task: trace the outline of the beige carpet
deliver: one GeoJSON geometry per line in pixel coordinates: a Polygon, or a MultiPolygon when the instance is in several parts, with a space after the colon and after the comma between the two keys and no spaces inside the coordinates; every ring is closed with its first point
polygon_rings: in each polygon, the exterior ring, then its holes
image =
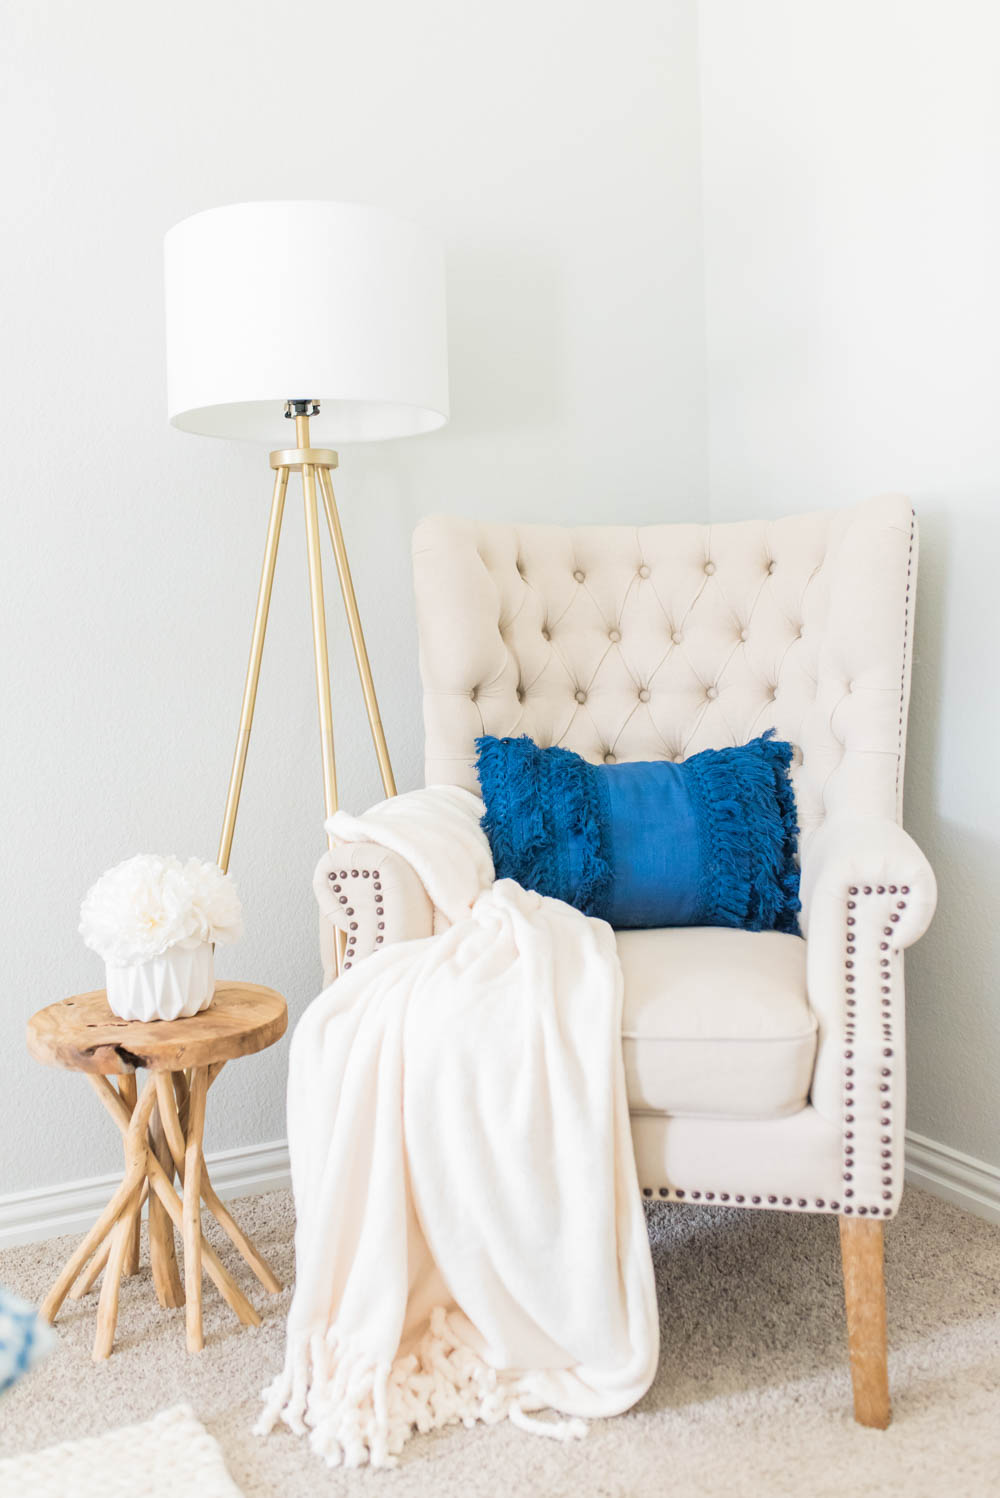
{"type": "MultiPolygon", "coordinates": [[[[258,1305],[268,1300],[263,1327],[244,1332],[206,1284],[206,1348],[193,1358],[184,1353],[183,1312],[158,1309],[146,1267],[123,1288],[118,1344],[110,1361],[96,1366],[90,1360],[96,1296],[67,1304],[58,1322],[61,1348],[0,1402],[0,1456],[147,1418],[168,1405],[186,1401],[223,1448],[229,1472],[248,1498],[390,1493],[393,1498],[585,1498],[738,1498],[749,1495],[855,1498],[868,1492],[891,1498],[985,1498],[1000,1491],[1000,1230],[913,1189],[887,1236],[894,1423],[886,1434],[862,1430],[851,1422],[841,1305],[836,1222],[824,1217],[653,1205],[650,1220],[660,1292],[662,1348],[658,1379],[641,1404],[622,1418],[594,1423],[586,1441],[566,1447],[509,1428],[450,1429],[409,1443],[401,1470],[387,1473],[329,1471],[286,1431],[261,1442],[249,1433],[261,1387],[281,1361],[284,1304],[251,1290],[258,1305]]],[[[245,1199],[235,1212],[286,1280],[292,1272],[292,1208],[287,1193],[245,1199]]],[[[0,1283],[40,1300],[74,1240],[62,1239],[0,1254],[0,1283]]]]}

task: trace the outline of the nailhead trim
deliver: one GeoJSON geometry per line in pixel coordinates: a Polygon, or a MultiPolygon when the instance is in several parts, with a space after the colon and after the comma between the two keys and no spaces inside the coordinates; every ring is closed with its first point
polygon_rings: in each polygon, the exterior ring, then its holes
{"type": "MultiPolygon", "coordinates": [[[[877,968],[881,998],[883,1049],[883,1058],[891,1059],[894,1051],[888,1043],[892,1038],[890,960],[887,956],[880,956],[877,968]]],[[[854,1123],[854,1112],[844,1111],[843,1178],[852,1182],[855,1156],[854,1131],[846,1126],[854,1123]]],[[[892,1069],[887,1065],[879,1069],[883,1080],[879,1085],[882,1127],[886,1127],[890,1120],[884,1115],[891,1106],[890,1092],[892,1069]]],[[[855,1001],[853,988],[848,988],[845,1004],[848,1013],[845,1023],[845,1038],[853,1043],[855,1001]]],[[[844,1064],[845,1109],[854,1106],[850,1095],[854,1090],[852,1066],[844,1064]]],[[[901,893],[895,885],[860,886],[865,896],[901,893]]],[[[846,950],[853,955],[855,948],[855,917],[848,915],[846,919],[846,950]]],[[[856,1207],[858,1215],[891,1215],[892,1209],[863,1204],[856,1207]]],[[[892,926],[899,921],[898,911],[906,908],[905,900],[896,902],[896,910],[889,915],[889,925],[882,929],[883,936],[892,936],[892,926]]],[[[848,886],[846,904],[848,910],[855,910],[859,886],[848,886]]],[[[880,1159],[891,1159],[892,1149],[882,1149],[880,1159]]],[[[879,952],[889,951],[889,942],[879,941],[879,952]]],[[[881,1135],[881,1145],[891,1145],[891,1135],[881,1135]]],[[[844,1051],[845,1063],[853,1060],[853,1049],[844,1051]]],[[[844,1191],[845,1197],[854,1197],[853,1186],[844,1191]]],[[[891,1192],[882,1192],[882,1201],[891,1200],[891,1192]]],[[[882,1185],[891,1185],[891,1177],[882,1177],[882,1185]]],[[[852,1205],[845,1205],[844,1212],[851,1213],[854,1209],[852,1205]]],[[[912,557],[912,533],[911,529],[911,561],[912,557]]]]}
{"type": "MultiPolygon", "coordinates": [[[[817,1210],[842,1211],[846,1215],[857,1214],[861,1216],[892,1215],[892,1207],[855,1203],[853,1184],[847,1184],[843,1192],[844,1204],[835,1199],[814,1198],[813,1204],[817,1210]]],[[[883,1040],[887,1043],[882,1048],[883,1059],[892,1060],[894,1052],[891,1044],[892,1026],[890,1017],[891,989],[888,970],[890,959],[883,957],[879,959],[881,999],[883,1040]]],[[[854,1112],[846,1111],[843,1116],[843,1181],[853,1183],[856,1148],[854,1130],[848,1126],[855,1122],[854,1112]]],[[[880,1068],[879,1100],[881,1105],[880,1125],[887,1128],[891,1121],[887,1114],[891,1106],[890,1092],[892,1069],[887,1065],[880,1068]]],[[[855,1006],[854,987],[847,987],[845,1033],[848,1044],[843,1053],[845,1063],[850,1063],[854,1058],[854,1038],[855,1022],[850,1012],[855,1006]]],[[[659,1197],[681,1201],[685,1199],[714,1201],[715,1192],[661,1186],[657,1188],[659,1197]]],[[[845,1064],[843,1070],[844,1104],[846,1110],[853,1108],[854,1067],[845,1064]]],[[[909,886],[862,886],[864,895],[909,894],[909,886]]],[[[782,1197],[781,1207],[805,1209],[809,1206],[808,1199],[782,1197]]],[[[847,919],[847,951],[852,953],[854,918],[847,919]]],[[[879,1159],[886,1161],[892,1158],[892,1148],[882,1148],[879,1159]]],[[[762,1194],[754,1194],[750,1196],[750,1203],[758,1207],[763,1201],[762,1194]]],[[[891,1146],[891,1135],[883,1134],[878,1138],[881,1146],[891,1146]]],[[[884,1174],[881,1178],[882,1187],[892,1187],[892,1175],[884,1174]]],[[[883,1202],[892,1201],[892,1190],[883,1190],[880,1195],[883,1202]]],[[[774,1193],[766,1196],[767,1205],[774,1206],[779,1202],[774,1193]]],[[[742,1205],[746,1199],[744,1193],[735,1193],[735,1204],[742,1205]]],[[[731,1194],[721,1191],[719,1201],[728,1202],[731,1194]]],[[[642,1187],[644,1196],[653,1196],[653,1187],[642,1187]]],[[[857,895],[860,887],[850,886],[847,895],[857,895]]],[[[888,942],[879,942],[879,951],[888,951],[888,942]]],[[[854,969],[854,962],[849,960],[844,964],[847,971],[854,969]]],[[[906,909],[906,901],[897,901],[897,910],[906,909]]],[[[848,909],[854,909],[856,902],[847,899],[848,909]]],[[[898,921],[898,915],[892,914],[889,921],[898,921]]],[[[891,924],[883,933],[891,935],[891,924]]]]}
{"type": "MultiPolygon", "coordinates": [[[[382,918],[385,914],[384,897],[381,891],[380,874],[379,870],[357,869],[329,873],[328,877],[331,882],[338,879],[344,881],[349,877],[369,879],[377,902],[375,913],[382,918]]],[[[351,968],[356,957],[357,934],[359,927],[358,920],[350,920],[346,954],[343,966],[344,972],[351,968]]],[[[355,916],[356,910],[348,904],[349,896],[340,893],[342,886],[340,882],[332,882],[332,888],[339,898],[339,903],[345,907],[343,914],[349,917],[355,916]]],[[[385,920],[377,921],[377,934],[374,939],[374,946],[384,944],[385,920]]]]}

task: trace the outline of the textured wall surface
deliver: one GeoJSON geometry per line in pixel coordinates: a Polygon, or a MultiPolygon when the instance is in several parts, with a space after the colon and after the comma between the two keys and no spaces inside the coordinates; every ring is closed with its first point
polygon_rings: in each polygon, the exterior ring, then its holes
{"type": "MultiPolygon", "coordinates": [[[[0,1012],[0,1194],[113,1170],[120,1147],[80,1079],[39,1069],[23,1051],[23,1021],[41,1003],[101,982],[102,969],[75,934],[80,895],[106,866],[139,850],[215,855],[271,486],[264,451],[175,433],[164,420],[161,236],[179,217],[228,200],[317,196],[369,201],[425,220],[447,243],[453,421],[434,437],[343,451],[336,484],[400,787],[421,782],[422,738],[408,552],[412,525],[427,511],[571,523],[729,519],[845,504],[888,489],[911,494],[923,531],[906,821],[935,863],[942,889],[938,920],[909,960],[911,1127],[1000,1165],[994,1080],[1000,1067],[996,993],[1000,811],[996,789],[997,673],[989,623],[1000,530],[1000,296],[1000,107],[991,77],[1000,24],[989,0],[846,1],[638,0],[609,14],[594,2],[514,0],[499,13],[453,0],[304,3],[291,11],[231,0],[148,9],[106,0],[100,25],[72,0],[13,0],[0,56],[0,117],[7,142],[0,400],[7,454],[0,606],[3,1002],[0,1012]]],[[[246,904],[248,937],[220,957],[220,971],[281,987],[297,1016],[319,983],[310,875],[324,838],[299,499],[291,497],[233,868],[246,904]]],[[[285,1044],[222,1077],[209,1112],[210,1149],[282,1138],[285,1044]]],[[[338,600],[328,596],[342,802],[357,809],[379,793],[338,600]]]]}
{"type": "MultiPolygon", "coordinates": [[[[266,451],[173,432],[164,418],[161,241],[178,218],[216,204],[257,198],[326,197],[371,202],[418,218],[440,232],[448,247],[452,424],[432,437],[342,451],[337,489],[398,781],[403,789],[422,782],[422,734],[408,546],[415,520],[431,510],[561,521],[704,519],[708,509],[695,8],[693,0],[638,0],[608,17],[595,2],[513,0],[501,10],[450,0],[264,4],[257,0],[178,1],[158,10],[107,0],[96,11],[65,0],[15,0],[5,8],[0,80],[6,221],[1,252],[4,309],[0,399],[6,454],[0,605],[3,987],[0,1015],[0,1195],[116,1169],[120,1143],[80,1078],[39,1068],[24,1052],[23,1023],[37,1006],[103,982],[103,968],[75,933],[80,896],[105,867],[139,850],[215,856],[271,489],[266,451]]],[[[232,867],[245,901],[248,937],[220,954],[219,973],[276,985],[298,1015],[320,982],[310,872],[323,846],[321,785],[299,497],[289,497],[258,710],[232,867]]],[[[208,1147],[229,1148],[284,1137],[285,1043],[223,1075],[209,1110],[208,1147]]],[[[338,600],[328,588],[342,803],[360,809],[380,791],[338,600]]]]}
{"type": "Polygon", "coordinates": [[[994,83],[1000,16],[987,1],[824,0],[804,7],[792,0],[703,0],[700,21],[712,517],[722,519],[847,503],[888,488],[911,496],[922,531],[905,821],[936,867],[941,899],[931,931],[907,959],[910,1128],[1000,1166],[1000,1120],[995,1103],[1000,1054],[996,973],[1000,962],[1000,811],[995,748],[1000,731],[997,654],[991,626],[1000,540],[1000,290],[1000,100],[994,83]]]}

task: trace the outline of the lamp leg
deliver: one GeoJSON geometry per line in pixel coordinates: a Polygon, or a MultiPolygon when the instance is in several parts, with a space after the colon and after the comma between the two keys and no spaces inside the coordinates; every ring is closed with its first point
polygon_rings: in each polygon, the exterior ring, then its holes
{"type": "Polygon", "coordinates": [[[309,582],[317,695],[319,714],[326,816],[330,817],[337,808],[337,788],[324,593],[314,464],[303,463],[302,471],[309,582]]]}
{"type": "Polygon", "coordinates": [[[388,798],[396,795],[396,788],[373,679],[346,549],[329,469],[319,468],[319,477],[335,560],[367,714],[385,794],[388,798]]]}
{"type": "Polygon", "coordinates": [[[275,472],[273,495],[255,612],[249,660],[244,687],[236,746],[234,754],[217,861],[224,873],[228,868],[252,725],[260,671],[289,471],[288,467],[279,467],[275,472]]]}

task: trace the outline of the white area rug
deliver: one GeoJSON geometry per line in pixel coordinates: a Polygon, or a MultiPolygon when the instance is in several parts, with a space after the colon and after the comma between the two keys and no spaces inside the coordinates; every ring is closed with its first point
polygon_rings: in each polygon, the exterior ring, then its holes
{"type": "Polygon", "coordinates": [[[0,1462],[0,1498],[182,1498],[183,1494],[202,1498],[243,1498],[228,1475],[220,1446],[194,1416],[190,1406],[180,1404],[145,1422],[45,1448],[39,1451],[0,1462]]]}

